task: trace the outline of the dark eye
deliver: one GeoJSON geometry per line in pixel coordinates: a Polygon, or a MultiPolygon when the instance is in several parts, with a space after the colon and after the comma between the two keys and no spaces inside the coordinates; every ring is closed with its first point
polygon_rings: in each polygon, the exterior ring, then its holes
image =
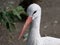
{"type": "Polygon", "coordinates": [[[34,14],[38,11],[34,11],[33,14],[34,14]]]}

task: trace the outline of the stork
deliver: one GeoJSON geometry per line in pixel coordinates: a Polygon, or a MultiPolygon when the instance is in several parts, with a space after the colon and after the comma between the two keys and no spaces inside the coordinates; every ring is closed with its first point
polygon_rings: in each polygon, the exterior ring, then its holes
{"type": "Polygon", "coordinates": [[[29,25],[30,25],[28,38],[27,41],[27,45],[60,45],[60,39],[59,38],[51,37],[48,36],[42,37],[39,30],[40,26],[41,18],[41,7],[37,4],[34,3],[30,5],[27,9],[27,14],[29,15],[23,28],[22,27],[22,31],[20,33],[19,38],[20,40],[22,36],[29,25]]]}

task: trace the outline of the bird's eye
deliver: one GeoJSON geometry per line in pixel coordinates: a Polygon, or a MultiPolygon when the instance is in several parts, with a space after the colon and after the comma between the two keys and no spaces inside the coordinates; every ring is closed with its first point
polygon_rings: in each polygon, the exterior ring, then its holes
{"type": "Polygon", "coordinates": [[[33,14],[34,14],[38,11],[34,11],[33,14]]]}

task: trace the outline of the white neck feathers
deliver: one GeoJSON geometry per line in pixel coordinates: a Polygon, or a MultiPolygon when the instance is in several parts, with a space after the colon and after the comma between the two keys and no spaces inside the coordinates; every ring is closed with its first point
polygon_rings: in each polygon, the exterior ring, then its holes
{"type": "Polygon", "coordinates": [[[41,37],[40,34],[40,27],[41,15],[39,11],[38,13],[35,14],[38,15],[32,22],[30,28],[30,34],[28,35],[32,35],[30,36],[36,38],[37,37],[41,37]]]}

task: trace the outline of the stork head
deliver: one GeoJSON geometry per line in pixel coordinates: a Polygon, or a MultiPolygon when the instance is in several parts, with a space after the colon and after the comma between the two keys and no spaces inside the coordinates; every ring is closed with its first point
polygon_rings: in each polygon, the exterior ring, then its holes
{"type": "Polygon", "coordinates": [[[27,9],[27,14],[28,14],[30,18],[31,16],[33,21],[37,16],[39,16],[41,13],[41,7],[37,4],[34,3],[30,5],[27,9]]]}
{"type": "Polygon", "coordinates": [[[37,17],[41,15],[41,7],[38,5],[34,3],[30,5],[27,9],[28,18],[27,18],[26,22],[23,27],[21,31],[20,30],[19,40],[21,38],[26,29],[32,21],[33,20],[36,18],[39,18],[37,17]]]}

